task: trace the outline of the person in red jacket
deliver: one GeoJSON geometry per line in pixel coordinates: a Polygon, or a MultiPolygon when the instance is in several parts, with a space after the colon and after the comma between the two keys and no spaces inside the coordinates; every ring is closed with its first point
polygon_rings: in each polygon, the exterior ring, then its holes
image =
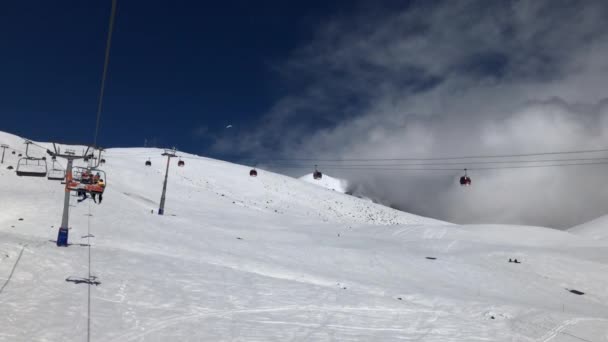
{"type": "Polygon", "coordinates": [[[91,175],[87,172],[89,171],[83,171],[81,175],[81,182],[84,184],[91,184],[91,175]]]}

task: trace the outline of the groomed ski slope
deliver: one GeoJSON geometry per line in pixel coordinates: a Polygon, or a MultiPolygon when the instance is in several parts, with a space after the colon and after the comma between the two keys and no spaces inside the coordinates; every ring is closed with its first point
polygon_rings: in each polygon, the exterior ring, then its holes
{"type": "MultiPolygon", "coordinates": [[[[43,179],[19,178],[5,167],[17,163],[9,152],[0,168],[0,341],[84,341],[87,333],[87,285],[65,282],[66,277],[86,277],[88,249],[83,238],[91,227],[91,272],[102,284],[91,288],[91,341],[608,341],[608,243],[545,228],[496,225],[458,226],[397,211],[295,179],[259,170],[257,178],[248,177],[249,168],[211,159],[185,159],[185,168],[171,167],[165,217],[150,213],[158,207],[165,163],[158,149],[109,149],[105,155],[108,187],[101,205],[72,198],[70,248],[57,248],[54,242],[60,220],[63,185],[43,179]],[[570,293],[565,288],[586,292],[581,296],[570,293]],[[507,263],[508,258],[518,258],[523,264],[507,263]],[[143,165],[149,156],[153,164],[149,169],[143,165]]],[[[0,132],[0,142],[18,146],[21,139],[0,132]]]]}

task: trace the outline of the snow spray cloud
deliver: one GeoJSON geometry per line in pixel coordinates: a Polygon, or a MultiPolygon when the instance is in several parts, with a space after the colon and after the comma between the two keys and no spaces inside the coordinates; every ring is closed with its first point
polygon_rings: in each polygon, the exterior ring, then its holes
{"type": "MultiPolygon", "coordinates": [[[[282,99],[261,119],[257,128],[239,137],[239,153],[280,157],[349,158],[386,158],[539,152],[600,148],[608,147],[608,26],[604,25],[608,14],[608,2],[555,0],[495,1],[413,1],[404,8],[365,8],[332,20],[320,28],[311,42],[301,47],[278,69],[294,91],[282,99]]],[[[463,189],[456,183],[460,172],[352,170],[325,170],[334,176],[348,178],[352,190],[407,211],[460,223],[497,223],[532,224],[563,228],[608,213],[608,192],[603,185],[608,174],[606,166],[503,170],[471,172],[474,187],[463,189]]],[[[235,147],[233,143],[219,141],[216,148],[235,147]]]]}

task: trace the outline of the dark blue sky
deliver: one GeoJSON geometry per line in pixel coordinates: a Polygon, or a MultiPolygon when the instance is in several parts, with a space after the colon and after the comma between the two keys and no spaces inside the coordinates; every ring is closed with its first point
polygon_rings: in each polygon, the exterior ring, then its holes
{"type": "MultiPolygon", "coordinates": [[[[281,79],[277,69],[297,47],[311,40],[316,30],[325,20],[350,10],[351,1],[308,1],[297,3],[290,1],[119,1],[111,55],[99,144],[105,146],[141,146],[146,138],[162,146],[175,146],[189,152],[204,153],[212,141],[196,134],[197,127],[207,127],[212,135],[233,134],[223,128],[230,123],[243,131],[284,95],[288,86],[281,79]]],[[[3,44],[0,56],[0,130],[43,141],[92,142],[110,6],[110,1],[38,1],[11,1],[3,5],[0,27],[0,38],[3,44]]]]}

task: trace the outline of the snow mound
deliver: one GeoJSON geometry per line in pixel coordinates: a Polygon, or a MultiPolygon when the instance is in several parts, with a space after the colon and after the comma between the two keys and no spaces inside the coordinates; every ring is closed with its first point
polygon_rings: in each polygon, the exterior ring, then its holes
{"type": "Polygon", "coordinates": [[[589,238],[596,240],[608,240],[608,215],[605,215],[590,221],[574,227],[568,229],[568,232],[589,238]]]}
{"type": "Polygon", "coordinates": [[[346,180],[336,178],[323,174],[322,179],[314,179],[313,173],[311,173],[306,175],[299,178],[299,179],[309,183],[317,185],[325,188],[331,190],[341,193],[346,193],[348,186],[348,184],[346,180]]]}

